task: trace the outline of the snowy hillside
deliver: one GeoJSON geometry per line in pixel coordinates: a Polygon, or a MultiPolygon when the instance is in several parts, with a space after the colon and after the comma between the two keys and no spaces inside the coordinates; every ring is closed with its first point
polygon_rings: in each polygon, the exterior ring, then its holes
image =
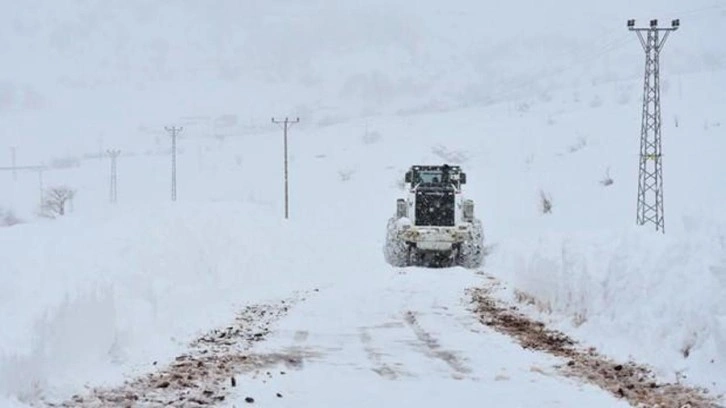
{"type": "MultiPolygon", "coordinates": [[[[16,146],[18,165],[49,165],[42,175],[42,187],[66,185],[77,190],[69,216],[53,220],[38,217],[39,173],[0,171],[0,211],[10,211],[24,223],[0,230],[0,406],[67,398],[89,386],[114,384],[149,369],[150,361],[171,361],[196,336],[230,320],[242,306],[315,289],[332,294],[291,314],[277,341],[299,327],[331,335],[312,336],[320,347],[339,348],[346,359],[358,358],[344,341],[357,330],[385,322],[392,310],[424,310],[432,304],[451,308],[450,315],[425,314],[422,324],[439,333],[471,326],[464,307],[447,306],[483,278],[463,269],[437,271],[392,269],[382,259],[386,220],[394,211],[405,169],[413,163],[459,163],[470,176],[465,192],[474,199],[492,251],[483,270],[508,285],[507,300],[533,304],[526,310],[608,355],[652,365],[663,379],[701,385],[719,394],[726,390],[726,220],[721,209],[726,197],[722,173],[726,101],[726,52],[719,39],[726,35],[726,8],[719,4],[672,1],[643,3],[634,9],[621,2],[594,5],[563,1],[554,8],[514,2],[506,9],[460,0],[447,4],[370,1],[363,5],[334,2],[217,2],[214,8],[195,2],[55,2],[35,0],[12,6],[0,19],[0,41],[9,56],[0,77],[0,149],[16,146]],[[637,39],[623,27],[625,19],[654,17],[683,20],[662,54],[666,236],[634,226],[643,57],[637,39]],[[280,115],[301,116],[290,132],[290,221],[282,220],[282,133],[268,118],[280,115]],[[169,139],[163,125],[184,125],[179,142],[179,202],[169,203],[169,139]],[[93,157],[108,148],[119,148],[119,204],[108,204],[109,159],[93,157]],[[540,213],[541,193],[551,198],[553,214],[540,213]]],[[[428,373],[421,382],[379,385],[389,393],[430,388],[439,374],[397,347],[395,329],[374,339],[401,356],[410,371],[428,373]]],[[[548,360],[517,355],[504,341],[442,334],[443,346],[474,352],[486,346],[500,347],[523,365],[546,365],[548,360]]],[[[613,405],[617,401],[552,380],[560,403],[613,405]]],[[[498,388],[502,403],[518,403],[512,389],[533,379],[524,373],[511,387],[498,388]]],[[[340,369],[342,390],[366,380],[349,367],[340,369]]],[[[480,384],[451,382],[448,389],[476,399],[480,384]]],[[[315,394],[313,385],[289,380],[294,392],[315,394]]],[[[487,354],[475,354],[470,366],[486,365],[487,354]]],[[[336,393],[330,403],[352,403],[336,393]]]]}
{"type": "Polygon", "coordinates": [[[685,27],[667,48],[667,74],[674,75],[723,69],[726,54],[719,39],[725,34],[723,8],[717,3],[674,0],[633,4],[625,1],[588,4],[573,0],[560,0],[556,7],[524,1],[508,2],[506,6],[459,0],[450,2],[420,1],[414,9],[405,0],[356,2],[308,1],[304,5],[289,1],[220,1],[210,5],[189,1],[132,1],[104,3],[70,0],[34,0],[15,5],[1,16],[0,43],[4,50],[4,67],[0,75],[0,106],[4,122],[2,137],[24,147],[18,154],[26,161],[48,160],[48,155],[74,155],[98,151],[98,145],[135,149],[154,138],[143,129],[187,117],[235,115],[240,126],[262,126],[273,113],[304,116],[308,125],[338,123],[357,117],[399,112],[430,112],[528,97],[546,97],[550,91],[563,88],[585,88],[592,84],[640,78],[642,53],[633,34],[625,30],[625,19],[681,18],[685,27]]]}

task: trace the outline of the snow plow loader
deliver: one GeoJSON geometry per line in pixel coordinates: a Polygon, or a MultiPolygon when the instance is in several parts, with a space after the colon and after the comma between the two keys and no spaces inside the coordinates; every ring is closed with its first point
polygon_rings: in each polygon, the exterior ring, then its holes
{"type": "Polygon", "coordinates": [[[438,267],[461,266],[467,268],[477,268],[482,264],[484,255],[482,223],[474,217],[474,202],[462,196],[462,187],[466,182],[466,175],[459,166],[420,165],[412,166],[405,176],[406,199],[397,199],[396,214],[388,220],[386,241],[384,252],[386,261],[393,266],[415,266],[438,267]]]}

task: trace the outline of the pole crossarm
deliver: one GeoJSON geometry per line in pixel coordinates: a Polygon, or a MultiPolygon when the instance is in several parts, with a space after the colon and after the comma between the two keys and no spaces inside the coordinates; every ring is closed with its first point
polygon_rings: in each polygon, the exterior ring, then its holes
{"type": "Polygon", "coordinates": [[[38,171],[43,171],[47,170],[47,166],[0,166],[0,171],[10,171],[19,170],[38,171]]]}
{"type": "MultiPolygon", "coordinates": [[[[645,32],[653,30],[653,28],[629,28],[630,31],[641,32],[645,32]]],[[[672,27],[668,28],[662,27],[658,27],[657,30],[667,32],[675,31],[680,27],[672,27]]]]}

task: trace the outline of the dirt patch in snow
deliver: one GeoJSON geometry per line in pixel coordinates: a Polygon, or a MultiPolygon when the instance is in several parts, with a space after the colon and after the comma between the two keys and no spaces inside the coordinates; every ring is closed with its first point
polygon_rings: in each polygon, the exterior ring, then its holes
{"type": "Polygon", "coordinates": [[[648,367],[632,362],[622,363],[616,362],[600,354],[593,348],[583,349],[565,334],[548,328],[541,322],[536,321],[519,312],[517,307],[506,305],[492,297],[492,291],[497,287],[495,282],[487,286],[470,290],[474,310],[481,322],[499,332],[512,337],[524,348],[542,351],[564,359],[566,363],[558,367],[565,375],[583,379],[638,407],[674,407],[681,408],[720,407],[716,398],[709,395],[707,390],[679,384],[659,382],[648,367]]]}
{"type": "Polygon", "coordinates": [[[236,386],[235,375],[251,373],[270,376],[272,367],[283,365],[290,369],[300,369],[305,359],[313,357],[311,352],[295,350],[271,354],[256,354],[250,350],[256,342],[262,341],[270,331],[270,326],[286,314],[289,308],[295,301],[287,300],[279,303],[249,306],[239,313],[233,324],[223,328],[213,330],[193,341],[188,352],[177,357],[172,363],[154,372],[127,382],[118,387],[93,389],[88,395],[75,395],[71,400],[60,403],[46,402],[46,406],[55,407],[169,407],[201,407],[224,403],[230,388],[236,386]]]}

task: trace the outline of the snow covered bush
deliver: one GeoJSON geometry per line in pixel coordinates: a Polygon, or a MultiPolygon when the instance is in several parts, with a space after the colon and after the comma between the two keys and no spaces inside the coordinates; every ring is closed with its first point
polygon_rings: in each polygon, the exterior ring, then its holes
{"type": "Polygon", "coordinates": [[[543,214],[550,214],[552,211],[552,206],[551,197],[546,193],[542,190],[540,190],[540,212],[543,214]]]}
{"type": "Polygon", "coordinates": [[[0,207],[0,227],[8,227],[22,223],[23,221],[16,217],[12,210],[6,210],[0,207]]]}
{"type": "Polygon", "coordinates": [[[55,218],[59,216],[64,216],[66,213],[67,205],[73,198],[76,192],[75,190],[65,186],[60,186],[56,187],[52,187],[46,190],[41,207],[40,212],[42,216],[50,218],[55,218]]]}
{"type": "Polygon", "coordinates": [[[606,170],[605,176],[600,180],[600,184],[606,187],[611,186],[614,182],[610,174],[610,170],[609,166],[606,170]]]}
{"type": "Polygon", "coordinates": [[[342,169],[338,170],[338,175],[340,180],[344,182],[349,181],[355,172],[355,170],[353,169],[348,168],[346,169],[342,169]]]}
{"type": "Polygon", "coordinates": [[[571,153],[575,153],[587,147],[587,139],[583,136],[579,136],[574,144],[570,145],[568,148],[568,152],[571,153]]]}

